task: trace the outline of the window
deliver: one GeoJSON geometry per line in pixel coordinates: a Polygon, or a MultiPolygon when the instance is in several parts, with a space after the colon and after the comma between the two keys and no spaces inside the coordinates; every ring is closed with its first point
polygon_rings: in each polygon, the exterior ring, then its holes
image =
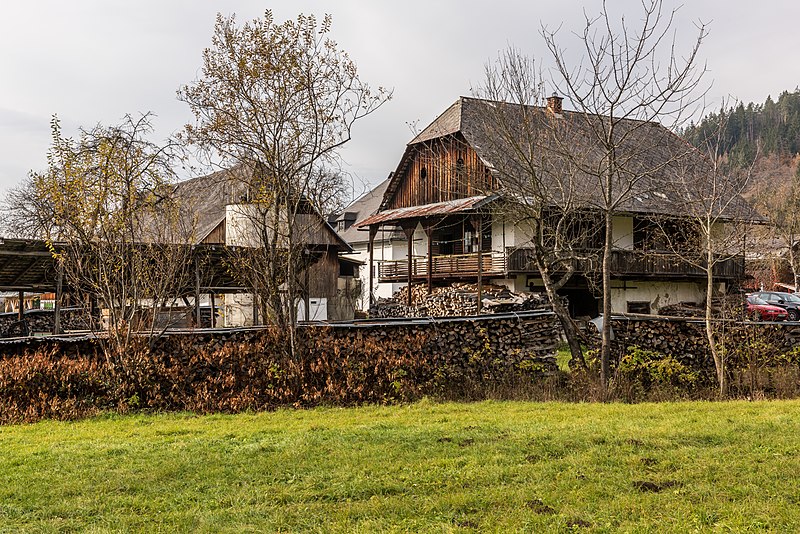
{"type": "Polygon", "coordinates": [[[627,301],[627,313],[636,314],[649,314],[651,313],[649,301],[627,301]]]}

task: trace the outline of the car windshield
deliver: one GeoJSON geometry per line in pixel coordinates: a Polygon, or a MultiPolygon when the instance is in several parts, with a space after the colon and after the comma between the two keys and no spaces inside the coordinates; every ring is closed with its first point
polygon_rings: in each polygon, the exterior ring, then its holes
{"type": "Polygon", "coordinates": [[[800,303],[800,297],[799,297],[795,294],[784,293],[780,293],[779,296],[781,298],[785,301],[788,302],[796,303],[800,303]]]}
{"type": "Polygon", "coordinates": [[[756,305],[769,305],[766,301],[759,297],[754,295],[750,295],[747,299],[749,303],[756,305]]]}

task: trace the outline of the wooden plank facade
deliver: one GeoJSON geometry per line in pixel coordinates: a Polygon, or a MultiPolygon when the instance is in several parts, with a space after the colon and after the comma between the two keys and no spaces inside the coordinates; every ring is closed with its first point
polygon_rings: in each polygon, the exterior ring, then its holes
{"type": "Polygon", "coordinates": [[[394,194],[386,209],[390,209],[424,205],[480,195],[490,194],[497,186],[495,179],[474,150],[465,141],[459,134],[421,143],[415,146],[394,194]]]}

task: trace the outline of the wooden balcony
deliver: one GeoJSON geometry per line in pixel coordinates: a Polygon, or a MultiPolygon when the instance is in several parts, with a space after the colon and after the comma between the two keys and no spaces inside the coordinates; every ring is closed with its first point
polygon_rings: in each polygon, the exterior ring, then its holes
{"type": "MultiPolygon", "coordinates": [[[[662,252],[647,252],[628,250],[613,250],[611,260],[612,276],[616,278],[705,278],[705,273],[704,269],[683,260],[677,254],[662,252]]],[[[532,259],[532,250],[528,248],[508,249],[508,271],[515,274],[536,272],[532,259]]],[[[713,273],[716,278],[725,279],[735,279],[744,277],[744,263],[743,256],[738,256],[733,258],[722,260],[715,264],[713,273]]],[[[602,251],[596,250],[596,259],[591,261],[582,259],[576,267],[576,272],[601,272],[602,251]]]]}
{"type": "MultiPolygon", "coordinates": [[[[433,256],[431,260],[431,278],[436,279],[448,278],[465,279],[473,279],[477,277],[479,262],[484,276],[502,276],[505,271],[505,255],[497,252],[485,252],[480,254],[476,253],[455,255],[433,256]]],[[[380,262],[378,268],[378,277],[381,282],[404,281],[408,280],[408,259],[388,260],[380,262]]],[[[426,280],[428,276],[428,258],[416,255],[412,260],[412,280],[417,281],[426,280]]]]}
{"type": "MultiPolygon", "coordinates": [[[[612,274],[613,278],[676,279],[693,279],[706,277],[704,270],[683,260],[677,255],[668,253],[625,250],[613,250],[612,255],[612,274]]],[[[505,254],[497,252],[488,252],[480,253],[483,277],[499,277],[508,274],[536,274],[536,269],[532,260],[532,250],[528,248],[508,248],[505,254]]],[[[475,253],[457,255],[435,256],[431,259],[431,279],[477,279],[479,255],[475,253]]],[[[378,266],[378,277],[381,282],[402,282],[408,280],[408,260],[402,259],[381,261],[378,266]]],[[[719,261],[714,268],[714,277],[721,279],[736,279],[744,277],[744,262],[742,256],[719,261]]],[[[416,255],[412,260],[412,281],[425,281],[428,277],[428,262],[426,257],[416,255]]],[[[592,261],[580,261],[575,272],[582,273],[590,272],[599,274],[601,269],[601,251],[597,251],[597,258],[592,261]]]]}

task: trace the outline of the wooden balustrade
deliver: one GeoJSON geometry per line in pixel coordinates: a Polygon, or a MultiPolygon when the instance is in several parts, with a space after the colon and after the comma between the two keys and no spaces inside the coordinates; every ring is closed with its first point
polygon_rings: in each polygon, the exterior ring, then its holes
{"type": "MultiPolygon", "coordinates": [[[[613,250],[611,260],[611,266],[612,276],[619,277],[633,276],[638,277],[702,277],[706,275],[704,269],[684,260],[678,254],[662,252],[647,252],[631,250],[613,250]]],[[[507,265],[510,273],[534,272],[533,251],[529,248],[509,248],[507,265]]],[[[744,274],[744,263],[742,255],[720,261],[715,264],[713,272],[715,277],[724,278],[741,278],[744,274]]],[[[596,250],[594,260],[577,260],[576,272],[600,272],[602,259],[602,251],[596,250]]]]}
{"type": "MultiPolygon", "coordinates": [[[[692,278],[705,276],[704,269],[683,260],[678,255],[667,253],[624,250],[613,250],[612,255],[612,276],[617,277],[659,277],[674,278],[687,277],[692,278]]],[[[532,260],[532,250],[528,248],[508,248],[505,254],[494,252],[486,252],[479,254],[484,276],[497,276],[506,274],[534,273],[536,269],[532,260]]],[[[434,256],[431,261],[432,278],[476,278],[478,271],[478,253],[469,254],[434,256]]],[[[404,281],[408,279],[408,259],[399,260],[384,260],[379,263],[378,276],[381,281],[404,281]]],[[[744,263],[741,256],[719,261],[714,268],[714,277],[731,279],[743,277],[744,271],[744,263]]],[[[423,256],[414,256],[412,260],[412,279],[418,281],[426,279],[428,275],[428,259],[423,256]]],[[[575,272],[600,272],[601,264],[601,251],[597,251],[597,257],[593,260],[580,260],[575,272]]]]}
{"type": "MultiPolygon", "coordinates": [[[[477,276],[479,260],[482,264],[482,270],[485,275],[498,275],[505,272],[505,258],[503,254],[490,252],[480,253],[480,261],[478,253],[454,255],[434,256],[431,260],[431,269],[432,277],[437,278],[451,277],[456,278],[471,278],[477,276]]],[[[378,276],[381,281],[390,281],[394,280],[403,281],[408,279],[408,259],[386,260],[379,263],[378,276]]],[[[412,260],[412,278],[416,280],[426,279],[428,275],[428,258],[416,255],[412,260]]]]}

